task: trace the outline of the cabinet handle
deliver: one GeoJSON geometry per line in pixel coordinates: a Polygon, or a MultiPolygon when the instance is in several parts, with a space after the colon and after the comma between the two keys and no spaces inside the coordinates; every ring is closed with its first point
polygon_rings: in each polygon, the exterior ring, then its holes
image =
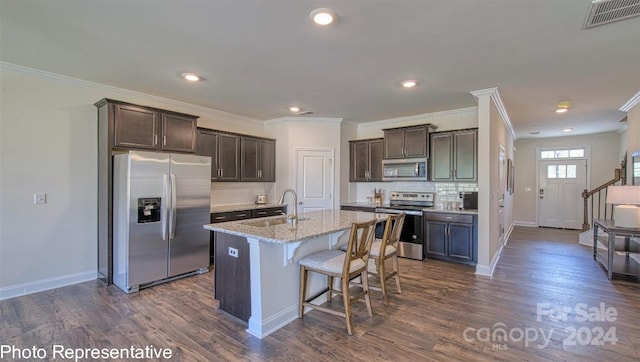
{"type": "Polygon", "coordinates": [[[166,146],[166,136],[163,136],[163,146],[166,146]]]}
{"type": "Polygon", "coordinates": [[[215,219],[213,220],[223,220],[227,218],[227,216],[218,216],[213,218],[215,219]]]}
{"type": "Polygon", "coordinates": [[[220,176],[222,179],[223,175],[223,169],[220,169],[220,176]]]}
{"type": "Polygon", "coordinates": [[[241,217],[247,216],[247,214],[245,213],[241,214],[237,214],[236,216],[241,217]]]}
{"type": "Polygon", "coordinates": [[[155,135],[154,136],[154,146],[157,145],[157,137],[159,136],[155,135]]]}

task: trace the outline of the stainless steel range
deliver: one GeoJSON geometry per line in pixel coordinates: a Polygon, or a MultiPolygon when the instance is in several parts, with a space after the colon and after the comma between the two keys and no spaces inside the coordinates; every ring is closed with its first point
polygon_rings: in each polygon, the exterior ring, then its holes
{"type": "Polygon", "coordinates": [[[423,208],[434,207],[435,193],[431,192],[406,192],[392,191],[389,196],[390,202],[389,206],[383,206],[375,208],[376,212],[387,213],[405,213],[406,215],[399,245],[398,256],[419,260],[424,260],[424,241],[423,230],[424,226],[422,214],[423,208]]]}

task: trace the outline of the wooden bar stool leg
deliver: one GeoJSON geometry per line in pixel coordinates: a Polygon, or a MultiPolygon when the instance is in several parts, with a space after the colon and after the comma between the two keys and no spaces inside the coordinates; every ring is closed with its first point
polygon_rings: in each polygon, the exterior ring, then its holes
{"type": "Polygon", "coordinates": [[[328,301],[331,301],[332,297],[333,287],[334,281],[334,277],[332,276],[327,276],[328,280],[327,284],[328,288],[328,301]]]}
{"type": "Polygon", "coordinates": [[[299,319],[303,319],[304,309],[304,304],[306,297],[306,291],[308,271],[307,270],[304,266],[300,266],[300,285],[299,290],[300,288],[299,295],[299,319]]]}
{"type": "Polygon", "coordinates": [[[353,335],[352,330],[351,306],[351,297],[349,293],[349,282],[348,278],[341,278],[342,296],[343,296],[345,311],[345,317],[347,326],[347,330],[349,335],[353,335]]]}
{"type": "Polygon", "coordinates": [[[400,281],[399,269],[398,264],[398,259],[397,255],[394,255],[392,259],[394,271],[395,273],[395,279],[396,283],[397,293],[400,294],[402,293],[400,281]]]}
{"type": "Polygon", "coordinates": [[[385,261],[383,257],[380,258],[378,269],[378,278],[380,282],[382,294],[383,294],[383,301],[384,305],[388,305],[389,301],[386,280],[385,261]]]}
{"type": "Polygon", "coordinates": [[[370,297],[368,281],[368,273],[366,269],[365,269],[361,275],[363,290],[364,288],[364,296],[366,304],[368,315],[371,319],[373,316],[372,307],[370,297]]]}

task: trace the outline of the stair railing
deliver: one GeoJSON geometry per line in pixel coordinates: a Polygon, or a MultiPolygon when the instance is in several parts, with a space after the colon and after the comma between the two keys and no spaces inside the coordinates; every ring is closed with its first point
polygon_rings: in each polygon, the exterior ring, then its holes
{"type": "MultiPolygon", "coordinates": [[[[623,184],[625,180],[624,176],[626,172],[624,168],[614,170],[614,178],[611,180],[606,182],[590,191],[585,189],[582,194],[583,202],[584,215],[583,219],[582,230],[585,231],[591,228],[590,221],[594,218],[602,219],[613,218],[613,205],[607,205],[606,200],[608,188],[618,183],[623,184]]],[[[625,166],[623,162],[623,167],[625,166]]]]}

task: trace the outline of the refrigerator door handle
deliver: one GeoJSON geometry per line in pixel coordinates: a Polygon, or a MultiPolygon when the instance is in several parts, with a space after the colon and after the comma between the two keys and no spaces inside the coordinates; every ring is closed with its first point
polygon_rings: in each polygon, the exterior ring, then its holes
{"type": "Polygon", "coordinates": [[[169,229],[169,238],[174,240],[176,231],[177,213],[176,197],[177,197],[176,183],[176,179],[175,174],[170,174],[171,194],[171,207],[170,211],[171,215],[169,229]]]}
{"type": "Polygon", "coordinates": [[[169,211],[171,207],[169,204],[169,194],[170,182],[168,174],[163,174],[163,199],[165,199],[161,202],[162,212],[162,241],[166,241],[168,237],[168,229],[169,211]]]}

